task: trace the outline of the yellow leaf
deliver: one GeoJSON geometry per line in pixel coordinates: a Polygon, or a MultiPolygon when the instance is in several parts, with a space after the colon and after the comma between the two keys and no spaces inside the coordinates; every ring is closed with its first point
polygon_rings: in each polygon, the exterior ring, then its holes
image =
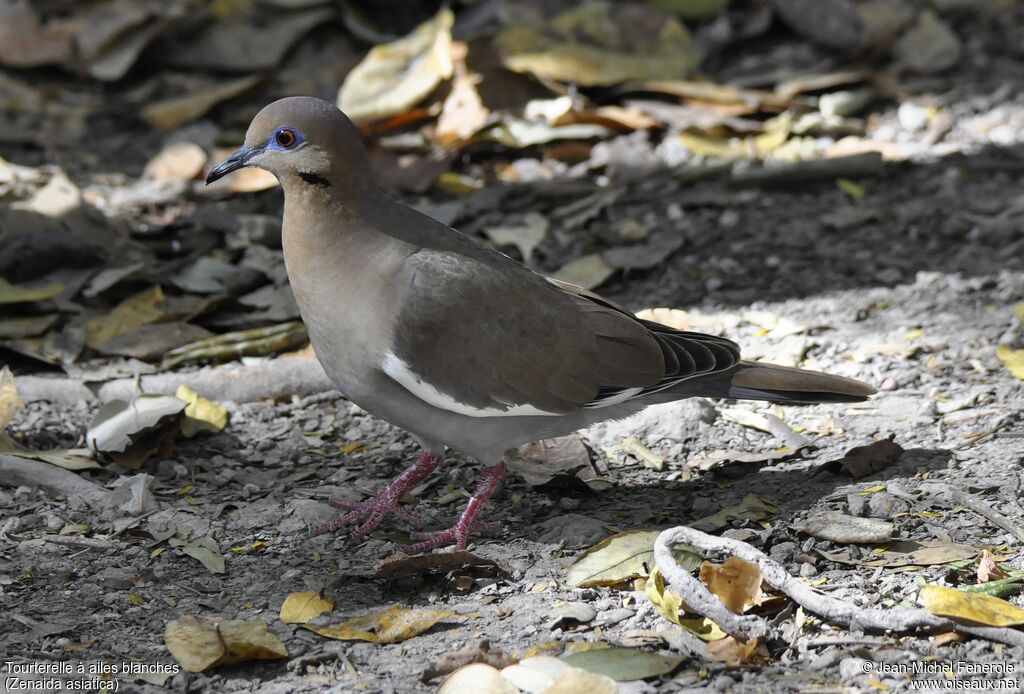
{"type": "Polygon", "coordinates": [[[381,644],[388,644],[403,641],[423,633],[445,619],[462,617],[453,611],[422,608],[409,608],[399,605],[392,605],[384,609],[362,616],[351,618],[339,624],[324,626],[302,625],[307,629],[326,637],[341,640],[358,640],[381,644]]]}
{"type": "Polygon", "coordinates": [[[202,620],[190,615],[168,623],[164,635],[165,645],[177,661],[188,672],[199,672],[215,666],[236,664],[253,660],[268,660],[288,657],[287,649],[278,637],[268,631],[266,624],[259,620],[248,621],[236,620],[202,620]]]}
{"type": "Polygon", "coordinates": [[[181,421],[181,430],[184,436],[190,438],[201,432],[218,433],[226,427],[228,419],[228,413],[225,408],[203,397],[187,386],[183,384],[178,387],[175,395],[178,399],[188,403],[184,411],[185,416],[181,421]]]}
{"type": "Polygon", "coordinates": [[[451,55],[451,30],[455,17],[449,8],[442,8],[434,17],[421,24],[407,36],[390,43],[374,46],[357,66],[346,77],[338,94],[338,106],[354,121],[368,121],[404,113],[433,91],[440,82],[452,76],[453,66],[451,55]]]}
{"type": "Polygon", "coordinates": [[[652,570],[645,584],[645,591],[648,598],[662,617],[676,624],[680,624],[680,612],[684,606],[680,596],[666,586],[659,569],[655,566],[652,570]]]}
{"type": "Polygon", "coordinates": [[[0,276],[0,304],[27,303],[48,300],[60,294],[64,289],[64,285],[54,282],[44,286],[34,286],[12,285],[0,276]]]}
{"type": "Polygon", "coordinates": [[[1012,308],[1013,315],[1017,318],[1020,323],[1024,324],[1024,302],[1020,302],[1016,304],[1012,308]]]}
{"type": "Polygon", "coordinates": [[[89,320],[86,326],[86,346],[96,347],[139,326],[157,321],[163,314],[164,293],[159,285],[155,285],[126,299],[119,304],[107,315],[89,320]]]}
{"type": "Polygon", "coordinates": [[[347,454],[349,454],[365,447],[364,443],[360,441],[355,441],[357,442],[353,442],[339,446],[340,452],[347,454]]]}
{"type": "Polygon", "coordinates": [[[316,592],[296,592],[288,595],[281,607],[279,617],[282,622],[289,623],[305,623],[320,615],[333,611],[334,601],[322,598],[316,592]]]}
{"type": "Polygon", "coordinates": [[[838,178],[836,181],[836,185],[851,198],[855,200],[862,200],[865,196],[865,189],[859,184],[852,180],[844,178],[838,178]]]}
{"type": "Polygon", "coordinates": [[[700,570],[700,579],[722,602],[729,610],[740,615],[747,609],[762,602],[761,582],[762,580],[761,571],[758,565],[733,556],[719,567],[707,562],[702,563],[700,570]]]}
{"type": "Polygon", "coordinates": [[[990,626],[1003,627],[1024,624],[1024,610],[1002,599],[980,593],[970,593],[940,586],[926,585],[921,588],[919,599],[924,608],[935,615],[969,621],[990,626]]]}
{"type": "Polygon", "coordinates": [[[884,484],[876,484],[865,489],[857,493],[860,496],[868,496],[872,494],[886,490],[887,486],[884,484]]]}
{"type": "MultiPolygon", "coordinates": [[[[567,572],[566,581],[572,587],[610,586],[620,584],[637,577],[647,577],[653,564],[653,546],[660,530],[633,530],[615,534],[585,550],[578,556],[567,572]]],[[[699,565],[699,557],[691,551],[684,550],[676,555],[683,560],[681,564],[687,571],[699,565]]]]}
{"type": "Polygon", "coordinates": [[[1014,350],[1005,345],[999,345],[996,350],[996,355],[1013,376],[1024,381],[1024,349],[1018,350],[1014,350]]]}
{"type": "Polygon", "coordinates": [[[137,593],[133,592],[129,592],[128,596],[130,601],[133,605],[140,606],[145,603],[144,599],[137,593]]]}
{"type": "Polygon", "coordinates": [[[679,624],[702,640],[709,642],[716,641],[726,638],[727,635],[716,623],[705,617],[696,617],[694,618],[686,618],[680,619],[679,624]]]}

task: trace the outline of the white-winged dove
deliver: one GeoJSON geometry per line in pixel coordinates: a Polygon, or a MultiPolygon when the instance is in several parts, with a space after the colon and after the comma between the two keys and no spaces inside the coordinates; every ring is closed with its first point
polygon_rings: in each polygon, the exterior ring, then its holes
{"type": "Polygon", "coordinates": [[[639,318],[593,293],[541,276],[513,260],[392,199],[374,184],[357,128],[332,104],[315,98],[291,96],[268,105],[252,120],[243,146],[209,173],[207,183],[248,165],[275,173],[284,190],[283,246],[288,275],[317,356],[331,380],[344,395],[370,413],[414,434],[424,448],[419,460],[370,501],[358,503],[330,501],[349,512],[312,530],[316,535],[358,521],[357,538],[366,535],[389,513],[416,518],[398,502],[436,467],[446,447],[469,454],[486,465],[480,485],[453,528],[421,536],[406,552],[419,552],[454,542],[461,548],[504,472],[503,452],[528,442],[564,435],[603,420],[623,418],[650,405],[699,396],[800,403],[861,401],[876,391],[856,380],[816,372],[741,360],[738,346],[726,338],[676,330],[639,318]]]}

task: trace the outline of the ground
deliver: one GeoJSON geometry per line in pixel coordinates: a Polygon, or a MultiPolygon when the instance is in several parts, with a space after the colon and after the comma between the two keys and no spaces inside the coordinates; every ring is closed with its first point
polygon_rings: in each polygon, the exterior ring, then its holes
{"type": "MultiPolygon", "coordinates": [[[[659,168],[557,184],[544,181],[483,189],[448,210],[443,201],[408,195],[405,199],[470,231],[535,210],[552,221],[551,232],[537,250],[537,269],[551,272],[602,240],[579,232],[579,213],[599,216],[603,230],[637,219],[653,234],[683,238],[683,246],[663,261],[614,277],[599,292],[629,308],[685,308],[702,329],[720,331],[742,344],[748,356],[793,357],[796,334],[801,365],[865,380],[881,390],[864,404],[746,409],[781,416],[802,445],[738,424],[732,402],[702,400],[653,408],[632,419],[583,431],[592,462],[611,483],[597,492],[578,482],[538,487],[511,472],[487,509],[502,529],[471,541],[472,565],[452,567],[436,556],[390,576],[379,567],[408,543],[408,524],[391,519],[361,542],[342,532],[310,539],[307,528],[333,516],[326,498],[365,499],[416,459],[415,440],[330,391],[275,383],[276,398],[227,403],[231,421],[224,433],[174,441],[133,472],[114,466],[77,475],[109,489],[134,474],[150,474],[146,507],[133,514],[56,492],[30,475],[0,489],[0,655],[21,661],[172,662],[163,641],[166,624],[185,615],[264,620],[287,647],[288,658],[174,675],[161,685],[121,676],[120,691],[431,692],[440,680],[420,678],[442,655],[482,640],[512,656],[575,650],[596,641],[686,656],[673,674],[620,684],[620,691],[911,691],[911,676],[882,672],[882,663],[1006,663],[1019,684],[1024,647],[921,633],[866,634],[825,624],[781,601],[768,616],[781,628],[748,663],[735,667],[708,659],[705,643],[659,616],[640,586],[572,588],[566,571],[580,552],[617,531],[686,525],[755,494],[775,504],[778,511],[760,520],[738,517],[713,531],[753,544],[828,595],[868,606],[900,609],[916,605],[921,583],[958,586],[975,582],[973,561],[904,567],[869,566],[878,543],[859,545],[819,539],[800,529],[829,510],[894,522],[896,540],[952,543],[995,553],[1009,570],[1024,571],[1023,540],[927,485],[940,482],[1010,519],[1022,519],[1024,385],[996,357],[996,345],[1020,345],[1023,327],[1013,308],[1024,299],[1024,164],[1019,135],[1024,116],[1018,58],[998,55],[983,66],[964,65],[935,100],[956,123],[940,145],[901,124],[894,102],[876,109],[874,129],[916,147],[912,156],[843,187],[830,178],[753,186],[716,171],[694,180],[659,168]],[[460,615],[408,640],[388,645],[330,640],[276,618],[287,594],[312,590],[334,598],[334,616],[349,617],[396,604],[449,610],[460,615]],[[890,437],[905,450],[896,460],[856,479],[835,465],[849,449],[890,437]],[[227,561],[219,575],[165,542],[212,536],[227,561]],[[630,434],[665,461],[660,471],[614,449],[630,434]],[[559,612],[580,602],[596,612],[583,622],[558,618],[559,612]],[[1012,130],[1004,140],[976,136],[1002,126],[1012,130]]],[[[32,397],[8,430],[22,443],[36,449],[76,446],[100,401],[32,397]]],[[[447,527],[474,486],[479,466],[454,452],[412,495],[434,527],[447,527]]],[[[277,212],[281,200],[273,195],[218,204],[218,212],[277,212]]],[[[616,151],[623,157],[651,150],[641,137],[623,136],[616,151]]],[[[88,170],[88,158],[67,156],[71,172],[88,170]]]]}

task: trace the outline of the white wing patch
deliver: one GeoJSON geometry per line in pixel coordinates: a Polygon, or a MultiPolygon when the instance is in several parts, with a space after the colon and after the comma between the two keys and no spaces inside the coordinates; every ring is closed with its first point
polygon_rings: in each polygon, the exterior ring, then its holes
{"type": "Polygon", "coordinates": [[[533,416],[561,416],[557,413],[541,410],[529,404],[511,405],[507,409],[491,408],[478,408],[461,402],[442,392],[435,386],[426,382],[412,370],[408,364],[390,352],[385,355],[382,371],[416,397],[432,406],[454,413],[472,417],[533,416]]]}

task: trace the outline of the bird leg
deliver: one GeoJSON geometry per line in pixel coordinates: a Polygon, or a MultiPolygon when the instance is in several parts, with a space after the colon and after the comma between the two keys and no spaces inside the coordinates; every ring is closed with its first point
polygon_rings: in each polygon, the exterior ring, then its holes
{"type": "Polygon", "coordinates": [[[422,541],[402,549],[406,554],[416,554],[454,543],[458,549],[464,549],[470,531],[482,529],[483,525],[491,525],[481,522],[480,517],[483,507],[493,494],[506,471],[504,463],[484,469],[477,488],[456,523],[449,529],[431,532],[414,532],[411,536],[422,541]]]}
{"type": "Polygon", "coordinates": [[[385,516],[392,513],[398,515],[415,524],[422,524],[425,519],[421,515],[400,506],[400,501],[403,496],[420,483],[437,467],[441,460],[441,456],[433,456],[424,450],[415,464],[396,477],[380,492],[370,500],[362,502],[354,502],[333,498],[328,503],[334,507],[349,511],[331,521],[313,526],[310,531],[311,537],[327,533],[356,522],[362,523],[353,533],[353,538],[361,538],[373,531],[385,516]]]}

